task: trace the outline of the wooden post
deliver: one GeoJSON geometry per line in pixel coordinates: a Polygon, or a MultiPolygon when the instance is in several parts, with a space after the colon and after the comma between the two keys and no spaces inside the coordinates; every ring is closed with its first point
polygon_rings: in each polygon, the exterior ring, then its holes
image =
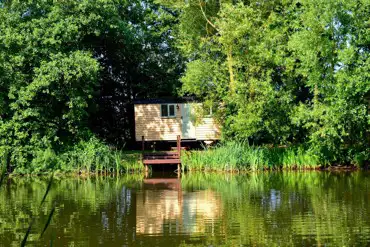
{"type": "Polygon", "coordinates": [[[142,137],[142,152],[144,152],[145,148],[145,139],[143,135],[142,137]]]}
{"type": "MultiPolygon", "coordinates": [[[[144,163],[144,159],[145,143],[145,139],[143,135],[142,138],[142,160],[144,163]]],[[[145,177],[148,177],[148,165],[146,164],[144,164],[145,170],[145,177]]]]}
{"type": "Polygon", "coordinates": [[[180,159],[180,163],[178,163],[177,168],[178,173],[178,177],[180,177],[181,171],[181,138],[179,134],[177,137],[177,146],[178,158],[180,159]]]}
{"type": "Polygon", "coordinates": [[[147,178],[149,174],[149,170],[148,165],[145,165],[145,178],[147,178]]]}
{"type": "Polygon", "coordinates": [[[181,153],[181,138],[179,134],[177,137],[177,148],[178,156],[180,159],[181,153]]]}

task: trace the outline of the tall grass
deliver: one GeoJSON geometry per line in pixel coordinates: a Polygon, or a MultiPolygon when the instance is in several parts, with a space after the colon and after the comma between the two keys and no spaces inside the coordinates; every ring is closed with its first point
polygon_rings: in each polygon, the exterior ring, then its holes
{"type": "Polygon", "coordinates": [[[60,168],[64,171],[68,170],[75,171],[82,173],[95,173],[99,174],[118,173],[142,171],[144,166],[142,165],[139,152],[131,152],[114,149],[94,138],[93,138],[86,142],[81,142],[72,149],[62,155],[60,164],[60,168]]]}
{"type": "Polygon", "coordinates": [[[123,173],[141,172],[145,169],[141,161],[141,153],[133,151],[124,151],[113,148],[95,138],[92,138],[87,141],[82,141],[73,146],[68,149],[60,151],[57,154],[53,149],[37,150],[33,153],[33,157],[26,169],[23,167],[17,167],[13,172],[16,174],[41,174],[53,172],[58,173],[100,174],[123,173]]]}
{"type": "Polygon", "coordinates": [[[185,151],[182,157],[182,161],[184,169],[191,170],[201,170],[205,171],[209,170],[220,171],[253,171],[271,169],[285,169],[290,170],[295,169],[299,170],[308,169],[316,169],[322,166],[317,156],[311,154],[302,147],[288,147],[284,148],[274,147],[259,147],[251,146],[246,143],[238,142],[229,142],[227,143],[218,145],[218,146],[195,151],[185,151]]]}

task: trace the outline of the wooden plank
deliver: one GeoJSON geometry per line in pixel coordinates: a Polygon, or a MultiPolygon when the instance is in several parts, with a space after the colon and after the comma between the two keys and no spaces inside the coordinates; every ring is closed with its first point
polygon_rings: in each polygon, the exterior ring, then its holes
{"type": "MultiPolygon", "coordinates": [[[[177,146],[175,147],[171,147],[171,150],[174,150],[170,152],[174,152],[177,151],[177,146]]],[[[187,147],[181,147],[181,150],[187,150],[187,147]]],[[[185,142],[183,138],[181,141],[181,142],[185,142]]]]}
{"type": "Polygon", "coordinates": [[[144,161],[149,160],[156,160],[160,161],[171,160],[179,160],[179,158],[177,157],[173,157],[163,158],[159,159],[155,157],[151,158],[144,159],[144,161]]]}
{"type": "Polygon", "coordinates": [[[160,161],[175,160],[180,160],[180,158],[176,157],[178,158],[172,157],[168,157],[170,158],[164,159],[152,158],[148,159],[144,159],[143,162],[146,161],[151,161],[156,160],[160,161]]]}
{"type": "Polygon", "coordinates": [[[164,160],[162,161],[167,160],[179,160],[179,158],[177,157],[173,157],[163,158],[159,159],[155,157],[151,157],[153,158],[148,158],[144,159],[144,161],[147,160],[164,160]]]}
{"type": "Polygon", "coordinates": [[[155,159],[151,160],[143,160],[144,165],[155,164],[177,164],[181,163],[181,160],[179,159],[155,159]]]}
{"type": "Polygon", "coordinates": [[[143,153],[145,157],[147,155],[150,156],[174,156],[179,154],[176,152],[154,152],[150,153],[143,153]]]}
{"type": "Polygon", "coordinates": [[[177,154],[173,154],[169,155],[165,154],[146,154],[145,153],[144,158],[149,157],[158,157],[160,159],[162,157],[179,157],[179,155],[177,154]]]}
{"type": "Polygon", "coordinates": [[[147,184],[154,184],[152,185],[164,183],[167,184],[180,184],[180,180],[177,178],[152,178],[148,179],[144,179],[144,183],[147,184]]]}

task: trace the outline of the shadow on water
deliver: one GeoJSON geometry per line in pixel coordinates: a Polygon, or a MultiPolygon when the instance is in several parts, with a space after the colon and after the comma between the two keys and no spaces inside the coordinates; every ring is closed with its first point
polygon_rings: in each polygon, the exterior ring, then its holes
{"type": "Polygon", "coordinates": [[[177,164],[168,164],[162,165],[158,164],[151,166],[152,173],[151,177],[154,176],[170,177],[174,175],[175,176],[177,176],[175,172],[175,171],[177,168],[177,164]]]}
{"type": "Polygon", "coordinates": [[[367,245],[370,241],[370,172],[282,172],[254,173],[245,175],[184,173],[179,179],[174,172],[154,172],[147,178],[140,174],[117,177],[55,178],[53,184],[44,203],[40,206],[45,191],[48,187],[48,179],[36,178],[14,178],[7,184],[0,188],[0,246],[19,246],[27,229],[30,212],[36,217],[27,241],[30,246],[47,246],[53,232],[56,246],[241,246],[272,246],[276,245],[289,246],[339,246],[367,245]],[[53,218],[44,237],[40,239],[40,229],[43,229],[56,200],[59,202],[55,207],[53,218]]]}

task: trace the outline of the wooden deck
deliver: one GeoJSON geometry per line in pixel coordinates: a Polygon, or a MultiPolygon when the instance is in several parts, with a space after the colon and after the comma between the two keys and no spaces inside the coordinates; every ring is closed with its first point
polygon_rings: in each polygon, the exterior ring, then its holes
{"type": "Polygon", "coordinates": [[[145,167],[145,171],[148,172],[148,166],[151,165],[163,165],[161,164],[170,165],[177,165],[177,172],[180,173],[181,171],[181,140],[180,136],[177,136],[177,143],[176,150],[174,151],[149,152],[145,152],[145,139],[143,135],[142,137],[142,161],[145,167]]]}

